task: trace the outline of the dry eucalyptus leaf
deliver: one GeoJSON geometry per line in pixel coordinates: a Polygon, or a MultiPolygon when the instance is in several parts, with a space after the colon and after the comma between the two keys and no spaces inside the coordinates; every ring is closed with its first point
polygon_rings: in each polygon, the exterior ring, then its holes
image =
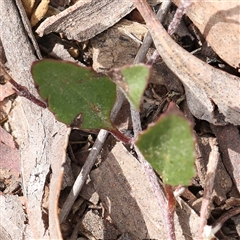
{"type": "MultiPolygon", "coordinates": [[[[200,30],[204,37],[214,50],[219,56],[221,58],[230,65],[235,68],[239,67],[240,61],[240,26],[240,19],[239,15],[240,9],[240,0],[235,0],[233,1],[193,1],[193,3],[187,10],[187,14],[188,16],[198,28],[200,30]]],[[[173,2],[179,5],[181,1],[179,0],[173,0],[173,2]]]]}
{"type": "MultiPolygon", "coordinates": [[[[113,223],[121,233],[127,232],[134,235],[140,239],[159,239],[159,236],[165,236],[164,227],[162,219],[162,214],[148,180],[143,170],[141,165],[128,151],[123,145],[124,144],[118,142],[109,154],[107,158],[100,166],[100,167],[92,171],[90,175],[95,188],[99,195],[104,207],[112,220],[113,223]]],[[[193,212],[182,203],[182,206],[177,206],[177,215],[175,215],[175,226],[177,239],[194,239],[197,237],[198,225],[197,223],[199,218],[196,213],[193,212]]]]}
{"type": "Polygon", "coordinates": [[[227,73],[213,67],[198,59],[182,48],[174,41],[171,38],[160,23],[146,2],[142,0],[134,0],[134,2],[141,14],[145,20],[151,34],[156,47],[159,53],[166,64],[179,78],[182,82],[185,88],[186,96],[189,108],[191,112],[196,118],[208,121],[216,125],[221,124],[231,123],[235,125],[240,125],[240,100],[239,96],[240,90],[240,78],[227,73]]]}

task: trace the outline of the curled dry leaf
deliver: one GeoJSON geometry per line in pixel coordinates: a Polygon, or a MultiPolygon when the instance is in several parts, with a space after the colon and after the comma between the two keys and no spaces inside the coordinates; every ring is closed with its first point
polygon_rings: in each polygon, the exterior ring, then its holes
{"type": "MultiPolygon", "coordinates": [[[[240,49],[239,45],[240,27],[239,28],[240,22],[239,14],[240,10],[240,1],[236,0],[234,1],[196,1],[187,9],[187,13],[188,17],[192,20],[195,26],[200,30],[204,37],[218,55],[226,62],[230,65],[235,68],[239,67],[240,61],[240,49]]],[[[181,1],[179,0],[173,0],[173,2],[179,5],[181,1]]]]}
{"type": "Polygon", "coordinates": [[[145,20],[154,41],[156,48],[168,67],[177,75],[182,82],[185,88],[188,105],[190,110],[194,116],[200,119],[208,121],[216,125],[219,124],[225,124],[228,122],[236,125],[240,125],[240,100],[239,96],[240,90],[240,78],[227,73],[213,67],[198,59],[185,50],[172,40],[147,4],[145,0],[135,0],[133,1],[145,20]]]}
{"type": "Polygon", "coordinates": [[[35,4],[36,0],[22,0],[22,3],[26,12],[28,17],[30,17],[33,10],[33,8],[35,4]]]}
{"type": "Polygon", "coordinates": [[[31,25],[32,27],[36,25],[45,15],[47,13],[48,7],[50,0],[42,0],[33,13],[31,17],[31,21],[30,19],[31,25]]]}

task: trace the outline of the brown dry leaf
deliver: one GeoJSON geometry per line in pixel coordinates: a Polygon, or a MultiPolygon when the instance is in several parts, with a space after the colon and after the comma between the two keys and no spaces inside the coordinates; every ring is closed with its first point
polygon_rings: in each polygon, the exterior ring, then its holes
{"type": "Polygon", "coordinates": [[[239,131],[237,127],[230,125],[226,125],[228,126],[220,127],[212,126],[213,131],[217,138],[217,141],[219,145],[220,152],[221,152],[224,164],[228,172],[232,178],[240,194],[240,168],[239,164],[240,154],[240,138],[239,131]]]}
{"type": "MultiPolygon", "coordinates": [[[[222,158],[220,157],[216,174],[214,182],[214,190],[212,196],[213,200],[217,205],[221,205],[222,203],[226,201],[228,193],[229,193],[232,188],[232,181],[229,175],[226,170],[223,161],[222,163],[222,158]]],[[[205,185],[205,179],[207,170],[207,166],[210,152],[211,148],[209,143],[210,139],[209,137],[203,137],[196,136],[196,142],[195,146],[196,156],[196,163],[195,161],[197,172],[201,182],[201,185],[204,189],[205,185]]]]}
{"type": "MultiPolygon", "coordinates": [[[[193,1],[193,3],[187,10],[187,14],[188,16],[198,28],[201,32],[206,40],[214,50],[219,56],[221,58],[230,65],[235,68],[239,68],[240,60],[240,49],[239,45],[240,41],[240,19],[239,15],[240,9],[240,0],[234,0],[232,1],[193,1]]],[[[178,6],[181,0],[173,0],[178,6]]]]}
{"type": "MultiPolygon", "coordinates": [[[[100,167],[92,171],[90,175],[96,190],[99,195],[104,207],[109,215],[113,223],[121,233],[127,232],[141,239],[159,239],[160,236],[165,236],[161,210],[158,205],[147,178],[140,164],[127,150],[122,143],[117,143],[110,153],[109,153],[107,158],[100,166],[100,167]]],[[[182,207],[178,206],[177,209],[177,215],[175,215],[175,221],[176,235],[177,239],[195,239],[197,235],[198,227],[197,223],[199,219],[196,213],[186,207],[184,203],[182,203],[182,207]]]]}
{"type": "Polygon", "coordinates": [[[221,124],[231,123],[235,125],[240,125],[240,100],[239,96],[240,92],[240,78],[224,72],[209,65],[195,57],[178,45],[167,33],[145,1],[141,0],[134,0],[136,6],[145,20],[157,49],[162,58],[168,67],[177,75],[184,85],[186,94],[186,97],[190,111],[196,118],[205,120],[216,125],[221,124]]]}
{"type": "Polygon", "coordinates": [[[4,98],[5,98],[15,93],[15,90],[13,88],[12,84],[11,84],[8,82],[7,82],[3,85],[0,84],[0,102],[4,100],[4,98]]]}
{"type": "Polygon", "coordinates": [[[13,174],[17,176],[19,176],[21,173],[20,160],[20,154],[19,150],[15,147],[15,144],[12,136],[1,127],[0,128],[0,169],[5,169],[9,171],[13,174]]]}
{"type": "Polygon", "coordinates": [[[92,211],[88,211],[83,217],[80,221],[79,227],[78,228],[80,233],[91,239],[117,239],[118,235],[119,237],[119,232],[118,230],[114,228],[114,226],[104,219],[92,211]]]}

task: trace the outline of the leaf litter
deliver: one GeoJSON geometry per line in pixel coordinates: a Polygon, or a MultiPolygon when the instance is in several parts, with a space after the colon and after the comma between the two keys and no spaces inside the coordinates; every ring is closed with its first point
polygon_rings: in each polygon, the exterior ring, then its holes
{"type": "MultiPolygon", "coordinates": [[[[72,225],[68,225],[68,229],[73,229],[67,231],[62,228],[64,239],[72,235],[72,237],[82,235],[88,238],[104,238],[112,239],[120,235],[125,236],[126,232],[130,232],[131,239],[138,238],[158,238],[164,234],[157,232],[162,225],[160,214],[155,220],[157,224],[152,224],[153,217],[157,208],[152,201],[151,204],[148,199],[154,199],[154,195],[144,198],[145,193],[150,193],[150,190],[143,190],[143,193],[138,196],[141,190],[136,187],[143,185],[144,174],[139,177],[140,165],[136,166],[136,161],[123,146],[119,143],[111,150],[110,146],[115,142],[112,138],[104,148],[96,163],[96,169],[91,172],[91,181],[100,197],[100,205],[95,202],[92,206],[90,202],[76,206],[75,210],[71,212],[68,218],[70,221],[74,220],[72,225]],[[136,225],[135,223],[129,224],[124,221],[126,215],[122,217],[122,214],[129,214],[129,222],[134,221],[141,222],[142,229],[137,230],[127,228],[136,225]],[[102,226],[101,230],[89,228],[89,225],[97,225],[102,226]],[[135,206],[140,209],[128,209],[129,206],[135,206]],[[76,219],[76,216],[81,212],[82,215],[76,219]],[[146,203],[138,203],[142,200],[146,200],[146,203]],[[109,161],[114,156],[115,161],[109,161]],[[149,211],[150,207],[155,210],[149,211]],[[113,167],[104,166],[108,164],[113,167]],[[90,215],[92,220],[88,220],[90,215]],[[80,232],[76,227],[79,226],[80,232]]],[[[236,163],[238,151],[237,144],[239,141],[239,132],[236,126],[229,124],[226,126],[214,126],[210,123],[192,118],[195,125],[196,134],[202,139],[208,139],[216,136],[222,158],[222,162],[218,164],[217,171],[220,175],[215,175],[214,189],[226,189],[221,198],[217,191],[211,197],[212,204],[210,206],[211,221],[218,219],[221,214],[228,211],[226,204],[228,197],[239,199],[238,184],[239,186],[238,173],[238,168],[236,163]],[[225,145],[225,136],[229,136],[225,145]],[[237,142],[235,148],[233,142],[237,142]]],[[[125,64],[131,64],[135,55],[146,32],[146,26],[142,24],[137,24],[145,29],[145,31],[141,37],[134,32],[135,27],[125,30],[125,34],[120,29],[116,29],[118,38],[110,35],[110,33],[120,22],[103,33],[84,43],[79,43],[80,54],[76,60],[78,61],[87,57],[93,53],[93,65],[95,66],[98,61],[102,61],[97,69],[100,71],[109,69],[113,67],[120,67],[123,65],[117,65],[116,56],[121,56],[125,64]],[[118,42],[121,41],[122,48],[120,49],[113,44],[108,49],[108,44],[104,45],[99,41],[104,35],[106,39],[118,42]],[[110,59],[110,67],[101,60],[104,59],[110,59]],[[110,58],[111,54],[106,54],[114,52],[114,58],[110,58]],[[126,31],[131,32],[126,35],[126,31]],[[128,47],[132,45],[136,47],[128,47]]],[[[185,194],[183,199],[178,199],[180,205],[178,206],[176,211],[179,216],[174,219],[181,219],[179,211],[183,211],[185,215],[182,219],[186,222],[186,218],[191,227],[187,226],[182,222],[175,223],[177,239],[196,239],[198,235],[198,228],[199,218],[197,214],[193,213],[192,209],[197,210],[197,202],[203,198],[202,189],[205,185],[205,177],[206,171],[201,174],[200,169],[205,168],[209,155],[209,145],[203,142],[200,150],[201,158],[206,162],[198,167],[198,159],[196,159],[196,166],[198,173],[191,185],[186,191],[189,195],[185,194]],[[194,197],[190,194],[194,193],[194,197]]],[[[165,86],[168,92],[173,91],[173,86],[167,84],[165,79],[161,80],[162,78],[161,74],[157,74],[153,84],[150,84],[145,91],[147,106],[151,106],[151,111],[147,109],[140,109],[144,113],[142,117],[142,122],[147,121],[163,102],[167,98],[166,105],[170,99],[163,95],[158,96],[158,106],[153,106],[152,99],[158,95],[153,92],[161,86],[165,86]]],[[[71,144],[71,150],[67,150],[73,162],[76,154],[80,151],[85,151],[85,149],[90,149],[96,136],[90,132],[80,132],[74,144],[71,144]]],[[[57,165],[54,169],[58,169],[53,175],[52,182],[55,179],[54,187],[50,189],[51,194],[50,202],[56,208],[58,200],[57,196],[60,185],[60,178],[54,178],[57,174],[62,175],[62,170],[61,165],[56,163],[51,163],[57,165]]],[[[233,234],[229,229],[234,229],[233,223],[226,223],[219,234],[219,238],[226,236],[230,239],[237,235],[236,230],[233,234]]],[[[214,114],[221,109],[222,101],[218,101],[211,99],[209,107],[214,114]],[[213,105],[217,103],[218,109],[213,105]]],[[[54,225],[54,212],[49,211],[50,227],[50,233],[53,237],[59,222],[54,225]]],[[[223,44],[217,44],[211,39],[209,34],[209,42],[220,55],[222,59],[231,64],[227,57],[218,52],[216,47],[222,45],[226,50],[230,47],[223,44]]],[[[200,115],[192,110],[191,103],[197,104],[198,99],[187,96],[188,103],[190,106],[190,110],[196,117],[202,119],[201,114],[204,114],[204,110],[200,115]]],[[[201,8],[193,4],[192,7],[197,7],[189,15],[197,27],[198,25],[193,13],[201,8]]],[[[214,123],[215,117],[207,115],[204,119],[214,123]]],[[[230,116],[226,116],[225,120],[229,120],[236,125],[239,124],[230,116]]],[[[62,189],[61,198],[66,197],[67,190],[62,189]]],[[[218,26],[219,35],[224,33],[222,26],[218,26]]],[[[209,16],[216,14],[214,13],[209,6],[208,11],[209,16]]],[[[236,228],[238,227],[237,217],[233,218],[236,228]]],[[[210,97],[219,97],[214,91],[210,97]]],[[[168,68],[164,65],[163,69],[171,74],[168,68]]],[[[236,94],[233,98],[237,98],[238,88],[235,88],[236,94]]],[[[230,207],[234,209],[237,203],[233,203],[230,207]]],[[[162,62],[158,60],[158,66],[163,66],[162,62]]],[[[234,85],[234,83],[227,86],[231,89],[234,85]]],[[[232,66],[237,67],[236,60],[232,66]]],[[[185,92],[189,90],[185,84],[185,92]]],[[[234,32],[234,26],[229,28],[234,32]]],[[[201,12],[195,15],[199,17],[201,12]]],[[[136,24],[128,20],[130,24],[136,24]]],[[[230,78],[238,79],[235,76],[230,78]]],[[[157,93],[162,93],[162,91],[157,91],[157,93]]],[[[52,146],[57,147],[57,143],[52,146]]],[[[61,231],[58,227],[56,231],[61,231]]],[[[208,23],[204,22],[203,26],[208,23]]],[[[222,73],[226,76],[230,75],[222,73]]],[[[64,148],[60,151],[64,152],[64,148]]]]}

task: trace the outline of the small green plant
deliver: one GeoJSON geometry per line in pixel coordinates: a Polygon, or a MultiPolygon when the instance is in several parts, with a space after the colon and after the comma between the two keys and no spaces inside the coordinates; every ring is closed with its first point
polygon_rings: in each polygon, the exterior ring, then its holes
{"type": "MultiPolygon", "coordinates": [[[[47,102],[49,110],[52,111],[58,120],[70,126],[72,125],[77,126],[81,129],[105,129],[111,132],[118,138],[124,142],[129,143],[133,141],[123,134],[115,127],[110,118],[111,110],[116,100],[116,84],[122,89],[130,103],[135,109],[139,110],[142,96],[146,87],[150,70],[149,66],[141,64],[111,70],[108,75],[105,75],[94,72],[91,68],[81,67],[73,63],[53,60],[42,60],[33,64],[32,69],[32,74],[38,90],[41,97],[47,102]]],[[[188,185],[195,173],[194,168],[194,140],[189,122],[184,117],[177,108],[172,107],[145,131],[141,133],[135,143],[145,158],[161,176],[165,184],[174,185],[188,185]]]]}

